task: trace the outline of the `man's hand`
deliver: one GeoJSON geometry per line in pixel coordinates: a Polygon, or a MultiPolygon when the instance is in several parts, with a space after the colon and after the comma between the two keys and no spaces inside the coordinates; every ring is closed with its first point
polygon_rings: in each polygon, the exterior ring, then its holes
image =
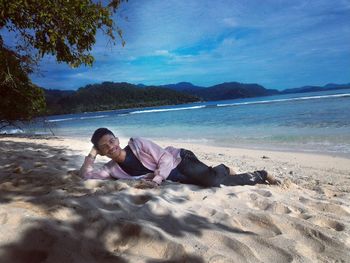
{"type": "Polygon", "coordinates": [[[152,173],[148,173],[141,179],[147,180],[148,180],[148,181],[153,179],[155,175],[154,175],[153,171],[152,173]]]}
{"type": "Polygon", "coordinates": [[[93,146],[91,150],[90,151],[88,156],[94,159],[96,158],[96,157],[99,153],[97,149],[93,146]]]}
{"type": "Polygon", "coordinates": [[[152,181],[148,180],[141,179],[134,187],[140,189],[148,189],[157,188],[160,186],[157,183],[152,181]]]}

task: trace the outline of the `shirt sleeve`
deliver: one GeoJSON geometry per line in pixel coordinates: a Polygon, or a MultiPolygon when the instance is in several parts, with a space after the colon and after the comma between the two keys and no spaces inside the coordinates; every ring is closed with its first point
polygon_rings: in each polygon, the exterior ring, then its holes
{"type": "Polygon", "coordinates": [[[157,165],[155,172],[154,170],[154,175],[155,175],[152,181],[157,182],[155,183],[159,184],[168,177],[171,171],[174,167],[174,157],[167,151],[155,143],[149,140],[143,139],[142,137],[142,143],[143,151],[144,151],[149,154],[156,163],[157,165]]]}
{"type": "Polygon", "coordinates": [[[102,168],[94,170],[93,168],[94,160],[94,159],[88,156],[86,156],[83,164],[81,168],[80,169],[80,175],[83,179],[87,180],[88,179],[109,179],[111,178],[109,169],[105,164],[102,168]]]}

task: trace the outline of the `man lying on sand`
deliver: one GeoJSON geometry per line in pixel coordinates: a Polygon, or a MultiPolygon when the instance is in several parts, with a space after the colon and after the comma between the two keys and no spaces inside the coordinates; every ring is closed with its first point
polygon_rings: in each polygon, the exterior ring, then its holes
{"type": "Polygon", "coordinates": [[[278,182],[275,178],[263,170],[240,174],[236,174],[233,170],[223,164],[214,167],[210,167],[198,160],[194,153],[185,149],[178,149],[171,146],[163,148],[151,141],[139,137],[130,139],[127,146],[124,149],[120,148],[119,140],[111,131],[106,128],[99,128],[94,133],[91,139],[93,146],[89,154],[86,158],[80,170],[81,176],[86,179],[108,179],[112,178],[123,179],[137,179],[141,180],[139,187],[157,187],[165,180],[208,187],[220,187],[220,185],[232,186],[239,185],[272,184],[277,184],[278,182]],[[109,157],[111,160],[100,169],[96,170],[93,169],[94,160],[98,154],[109,157]]]}

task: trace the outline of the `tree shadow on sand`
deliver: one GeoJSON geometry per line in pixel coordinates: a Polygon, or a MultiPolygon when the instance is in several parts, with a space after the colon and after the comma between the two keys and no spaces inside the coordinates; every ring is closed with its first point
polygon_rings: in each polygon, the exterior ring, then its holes
{"type": "MultiPolygon", "coordinates": [[[[205,229],[228,231],[241,235],[256,235],[224,224],[210,222],[207,218],[188,212],[184,217],[175,217],[171,211],[161,214],[157,212],[157,198],[161,198],[162,189],[152,190],[135,189],[133,181],[112,180],[106,181],[94,180],[84,181],[79,178],[76,170],[83,161],[83,156],[64,148],[54,147],[36,143],[1,141],[0,146],[1,153],[0,160],[0,224],[2,228],[0,244],[0,262],[127,262],[138,261],[159,263],[164,262],[205,262],[201,256],[188,254],[184,245],[176,241],[176,238],[184,238],[188,234],[200,237],[205,229]],[[15,231],[20,238],[14,241],[11,231],[15,231]]],[[[187,198],[173,197],[172,202],[185,203],[187,198]]]]}

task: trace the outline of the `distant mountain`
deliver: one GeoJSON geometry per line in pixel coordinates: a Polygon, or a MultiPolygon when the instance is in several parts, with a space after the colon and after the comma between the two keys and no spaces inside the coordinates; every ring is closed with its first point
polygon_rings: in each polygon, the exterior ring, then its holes
{"type": "Polygon", "coordinates": [[[184,91],[185,91],[189,92],[197,90],[204,89],[205,87],[196,86],[191,83],[187,82],[180,82],[176,84],[171,84],[163,85],[162,87],[170,88],[170,89],[183,92],[184,91]]]}
{"type": "Polygon", "coordinates": [[[299,93],[312,92],[350,88],[350,84],[334,84],[330,83],[322,87],[318,86],[306,86],[298,88],[287,89],[282,91],[280,91],[273,89],[267,89],[262,86],[258,84],[247,84],[236,82],[229,82],[223,83],[209,87],[205,88],[205,87],[196,86],[191,83],[187,82],[179,82],[181,83],[164,85],[166,87],[174,90],[179,91],[199,97],[204,100],[208,101],[215,100],[222,100],[243,98],[265,96],[281,94],[299,93]]]}
{"type": "Polygon", "coordinates": [[[141,89],[135,85],[123,82],[123,83],[104,82],[101,84],[88,85],[75,91],[44,90],[47,101],[48,114],[59,114],[76,113],[117,109],[126,108],[147,107],[154,106],[180,104],[194,102],[199,100],[199,98],[195,96],[178,92],[167,88],[156,87],[149,86],[141,89]]]}
{"type": "Polygon", "coordinates": [[[263,86],[256,84],[246,84],[235,82],[228,82],[220,84],[205,88],[203,87],[195,86],[190,83],[186,82],[182,82],[175,84],[165,85],[166,87],[202,98],[204,100],[224,100],[231,99],[252,97],[263,96],[276,94],[280,93],[276,90],[265,89],[263,86]]]}
{"type": "Polygon", "coordinates": [[[346,84],[336,84],[330,83],[326,85],[325,84],[324,88],[333,88],[331,89],[338,88],[342,89],[346,88],[344,89],[350,88],[350,83],[346,84]]]}
{"type": "Polygon", "coordinates": [[[262,86],[257,84],[246,84],[235,82],[228,82],[212,86],[205,89],[198,90],[192,94],[200,97],[206,100],[220,100],[242,98],[254,97],[265,96],[269,95],[278,94],[278,90],[270,90],[266,89],[262,86]]]}
{"type": "Polygon", "coordinates": [[[299,88],[286,89],[280,92],[283,94],[296,93],[315,92],[324,90],[324,88],[323,87],[315,86],[304,86],[299,88]]]}
{"type": "Polygon", "coordinates": [[[345,89],[350,89],[350,84],[331,84],[331,83],[321,87],[323,86],[306,86],[298,88],[287,89],[280,92],[281,94],[298,93],[313,92],[330,90],[345,89]]]}

